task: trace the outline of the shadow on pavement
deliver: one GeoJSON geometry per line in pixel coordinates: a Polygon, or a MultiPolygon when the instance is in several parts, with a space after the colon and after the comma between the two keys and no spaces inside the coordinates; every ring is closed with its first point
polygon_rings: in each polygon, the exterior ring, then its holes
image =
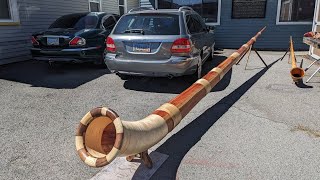
{"type": "MultiPolygon", "coordinates": [[[[127,89],[138,91],[148,92],[167,93],[179,94],[185,90],[189,87],[194,83],[194,79],[193,79],[189,76],[183,76],[181,77],[176,77],[172,79],[169,79],[165,77],[161,78],[147,77],[131,77],[127,80],[126,80],[124,84],[124,88],[127,89]]],[[[215,54],[215,57],[210,61],[206,61],[204,65],[203,66],[203,76],[207,73],[212,69],[218,65],[228,57],[219,54],[215,54]]],[[[230,70],[224,77],[223,81],[221,81],[213,88],[212,92],[225,90],[224,89],[229,85],[231,78],[232,74],[232,70],[230,70]]]]}
{"type": "Polygon", "coordinates": [[[42,87],[58,89],[72,89],[95,79],[105,74],[109,74],[110,73],[108,69],[99,67],[93,64],[86,63],[80,64],[59,64],[52,68],[45,62],[33,61],[26,61],[0,66],[0,79],[3,79],[16,82],[29,84],[34,87],[42,87]]]}
{"type": "MultiPolygon", "coordinates": [[[[152,177],[151,179],[176,179],[177,171],[181,162],[184,157],[188,152],[201,138],[215,122],[229,110],[249,89],[266,73],[268,69],[264,68],[259,72],[227,96],[226,96],[213,106],[207,110],[201,115],[189,124],[182,129],[177,133],[173,135],[155,151],[169,155],[169,157],[159,169],[152,177]]],[[[267,66],[270,67],[275,64],[278,60],[267,66]]]]}

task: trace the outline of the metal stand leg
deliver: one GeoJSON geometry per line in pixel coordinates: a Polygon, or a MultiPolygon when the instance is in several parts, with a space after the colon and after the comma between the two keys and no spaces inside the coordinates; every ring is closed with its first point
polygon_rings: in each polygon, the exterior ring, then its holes
{"type": "Polygon", "coordinates": [[[300,64],[300,68],[304,67],[303,66],[303,61],[305,60],[302,59],[300,64]]]}
{"type": "Polygon", "coordinates": [[[282,61],[289,51],[290,48],[288,48],[286,52],[282,58],[279,60],[282,61]]]}
{"type": "MultiPolygon", "coordinates": [[[[255,48],[253,48],[253,45],[251,45],[249,51],[247,52],[249,52],[245,67],[245,71],[247,68],[247,67],[250,57],[252,50],[256,51],[255,52],[266,67],[268,68],[268,66],[265,62],[261,56],[255,48]]],[[[239,62],[237,64],[241,61],[240,59],[239,62]]],[[[242,56],[241,60],[243,58],[242,56]]]]}
{"type": "Polygon", "coordinates": [[[245,53],[238,61],[236,64],[236,65],[240,65],[239,64],[247,53],[245,53]]]}
{"type": "Polygon", "coordinates": [[[318,61],[320,60],[316,60],[312,62],[305,70],[305,72],[309,70],[317,61],[318,61]]]}
{"type": "Polygon", "coordinates": [[[267,69],[268,67],[268,66],[260,55],[256,49],[254,49],[254,50],[260,59],[266,67],[267,69]]]}
{"type": "Polygon", "coordinates": [[[248,50],[238,61],[236,64],[236,65],[240,65],[239,64],[248,52],[248,50]]]}
{"type": "Polygon", "coordinates": [[[316,74],[316,73],[320,72],[320,66],[312,75],[306,82],[308,83],[316,74]]]}

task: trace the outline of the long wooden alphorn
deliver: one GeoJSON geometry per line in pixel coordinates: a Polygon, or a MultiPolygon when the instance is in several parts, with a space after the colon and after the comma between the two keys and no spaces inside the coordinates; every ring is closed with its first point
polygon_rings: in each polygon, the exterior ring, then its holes
{"type": "Polygon", "coordinates": [[[302,80],[305,74],[305,73],[304,69],[303,69],[299,67],[297,67],[296,61],[296,57],[294,51],[294,47],[292,37],[290,37],[290,56],[292,64],[292,68],[290,72],[292,78],[294,82],[298,82],[302,80]]]}
{"type": "Polygon", "coordinates": [[[76,133],[76,148],[81,160],[91,167],[101,167],[106,165],[113,161],[118,156],[125,156],[130,157],[139,154],[147,166],[151,167],[152,163],[147,154],[147,150],[156,144],[165,137],[168,133],[172,131],[200,100],[208,94],[212,89],[237,62],[242,57],[248,52],[250,46],[255,43],[266,27],[261,30],[245,44],[220,64],[214,68],[202,78],[197,81],[182,93],[167,103],[163,104],[150,115],[143,119],[138,121],[122,121],[114,111],[108,108],[102,107],[96,108],[87,113],[81,120],[76,133]]]}

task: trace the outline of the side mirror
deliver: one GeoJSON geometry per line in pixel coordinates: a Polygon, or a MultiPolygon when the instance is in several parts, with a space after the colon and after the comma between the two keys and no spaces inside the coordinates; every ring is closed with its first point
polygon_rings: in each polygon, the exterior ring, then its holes
{"type": "Polygon", "coordinates": [[[207,26],[207,31],[211,33],[214,33],[215,27],[213,26],[207,26]]]}

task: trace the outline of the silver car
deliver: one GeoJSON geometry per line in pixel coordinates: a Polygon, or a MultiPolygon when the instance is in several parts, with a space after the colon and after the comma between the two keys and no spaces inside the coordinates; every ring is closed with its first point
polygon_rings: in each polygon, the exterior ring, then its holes
{"type": "Polygon", "coordinates": [[[214,51],[214,35],[211,27],[207,27],[200,15],[194,11],[189,7],[182,7],[178,9],[163,9],[159,10],[143,9],[133,9],[127,14],[121,17],[117,24],[106,40],[106,49],[105,62],[110,71],[119,75],[135,75],[140,76],[173,77],[193,74],[197,78],[201,78],[202,67],[203,63],[208,59],[212,58],[214,51]]]}

